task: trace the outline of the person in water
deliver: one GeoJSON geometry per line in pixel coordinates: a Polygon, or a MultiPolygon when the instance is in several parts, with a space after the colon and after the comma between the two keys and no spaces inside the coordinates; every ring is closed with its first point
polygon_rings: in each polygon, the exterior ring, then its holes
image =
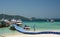
{"type": "Polygon", "coordinates": [[[36,31],[35,27],[35,23],[33,26],[34,30],[35,31],[36,31]]]}

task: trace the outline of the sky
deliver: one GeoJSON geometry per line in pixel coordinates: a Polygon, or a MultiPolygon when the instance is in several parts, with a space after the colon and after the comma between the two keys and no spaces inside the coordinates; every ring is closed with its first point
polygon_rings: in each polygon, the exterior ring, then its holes
{"type": "Polygon", "coordinates": [[[3,14],[1,13],[5,14],[14,15],[18,15],[30,18],[30,17],[43,18],[60,18],[60,0],[0,0],[0,14],[3,14]]]}

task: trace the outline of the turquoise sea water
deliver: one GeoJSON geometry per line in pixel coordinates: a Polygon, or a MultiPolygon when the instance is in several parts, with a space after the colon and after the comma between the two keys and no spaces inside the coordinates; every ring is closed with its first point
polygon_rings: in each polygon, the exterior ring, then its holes
{"type": "Polygon", "coordinates": [[[31,27],[32,29],[35,23],[35,28],[41,30],[48,30],[46,29],[53,30],[59,30],[60,28],[60,22],[24,22],[24,25],[27,25],[31,27]]]}
{"type": "MultiPolygon", "coordinates": [[[[50,22],[23,22],[23,26],[26,25],[30,26],[32,30],[33,29],[34,29],[33,27],[35,23],[35,29],[37,30],[60,30],[60,22],[52,22],[54,23],[50,22]]],[[[15,33],[19,31],[13,31],[9,29],[11,27],[3,27],[5,28],[0,28],[0,34],[9,33],[15,33]]]]}

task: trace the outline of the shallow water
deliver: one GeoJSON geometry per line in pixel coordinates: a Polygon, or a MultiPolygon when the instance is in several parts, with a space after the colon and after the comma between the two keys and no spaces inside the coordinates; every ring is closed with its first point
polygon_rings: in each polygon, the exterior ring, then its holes
{"type": "MultiPolygon", "coordinates": [[[[35,29],[38,30],[60,30],[60,22],[52,22],[54,23],[50,22],[23,22],[23,26],[26,25],[30,26],[32,31],[34,28],[33,27],[35,23],[35,29]]],[[[0,34],[11,33],[17,33],[17,31],[15,31],[8,29],[11,27],[3,27],[5,28],[0,28],[0,34]]]]}
{"type": "Polygon", "coordinates": [[[41,30],[46,29],[44,30],[48,29],[53,30],[51,29],[59,30],[60,28],[60,22],[52,22],[54,23],[50,22],[25,22],[22,24],[30,26],[32,29],[35,23],[35,28],[41,30]]]}

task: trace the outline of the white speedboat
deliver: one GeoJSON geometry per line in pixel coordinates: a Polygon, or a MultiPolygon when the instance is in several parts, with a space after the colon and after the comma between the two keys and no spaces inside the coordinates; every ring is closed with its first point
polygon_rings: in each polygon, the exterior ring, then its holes
{"type": "Polygon", "coordinates": [[[21,19],[17,20],[13,19],[11,20],[12,24],[16,24],[20,26],[22,26],[22,22],[21,19]]]}

